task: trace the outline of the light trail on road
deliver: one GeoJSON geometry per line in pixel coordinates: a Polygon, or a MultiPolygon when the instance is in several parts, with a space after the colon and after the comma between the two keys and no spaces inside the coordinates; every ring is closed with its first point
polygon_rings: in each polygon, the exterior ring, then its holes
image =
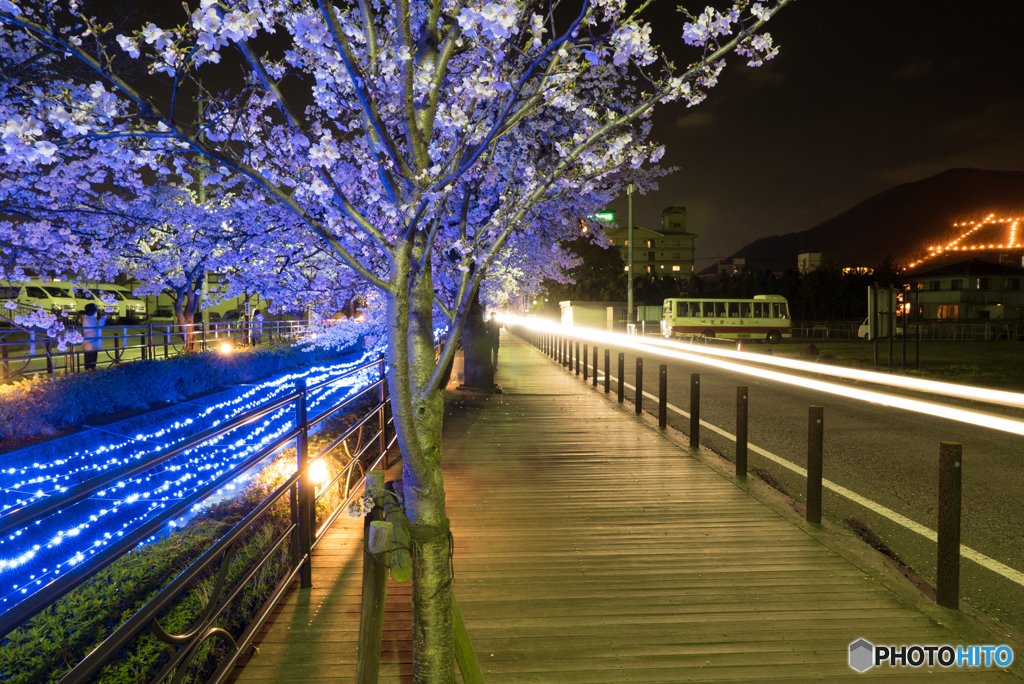
{"type": "MultiPolygon", "coordinates": [[[[582,328],[569,328],[551,322],[517,318],[512,323],[533,330],[600,342],[604,344],[709,366],[724,370],[849,398],[915,412],[1024,436],[1024,422],[990,414],[959,408],[952,406],[812,379],[725,360],[688,350],[680,344],[677,350],[662,344],[652,344],[630,336],[582,328]]],[[[969,388],[978,396],[997,391],[980,388],[969,388]]],[[[759,363],[763,361],[744,357],[743,361],[759,363]]],[[[964,386],[934,383],[957,388],[964,386]]],[[[861,373],[853,369],[841,369],[861,373]]]]}
{"type": "MultiPolygon", "coordinates": [[[[975,426],[987,427],[1015,434],[1024,434],[1024,422],[1016,421],[973,411],[810,379],[723,360],[717,357],[722,356],[756,362],[762,359],[750,359],[748,354],[718,349],[706,354],[666,340],[639,340],[635,337],[596,330],[564,327],[554,323],[529,319],[515,319],[513,323],[531,330],[587,340],[636,352],[643,352],[689,362],[702,364],[719,369],[881,405],[904,409],[930,416],[938,416],[975,426]]],[[[823,487],[883,517],[900,526],[933,542],[937,540],[937,531],[824,477],[823,487]]],[[[962,543],[959,549],[962,556],[1020,586],[1024,586],[1024,573],[962,543]]],[[[747,442],[750,450],[806,479],[806,469],[757,445],[747,442]]],[[[931,384],[941,386],[945,390],[978,390],[972,396],[983,397],[988,391],[1015,402],[1022,395],[921,380],[921,387],[931,384]]],[[[702,419],[700,424],[732,442],[736,440],[735,435],[702,419]]],[[[690,413],[668,402],[667,409],[688,419],[690,413]]],[[[635,392],[637,387],[611,374],[612,380],[635,392]]],[[[658,402],[658,396],[644,391],[644,397],[658,402]]],[[[882,374],[871,373],[885,379],[896,379],[882,374]]],[[[953,395],[963,398],[966,392],[953,395]]],[[[827,372],[815,367],[814,372],[827,372]]],[[[793,369],[803,370],[798,364],[793,369]]],[[[1005,405],[1015,404],[997,401],[1005,405]]],[[[830,369],[844,371],[853,369],[830,369]]]]}

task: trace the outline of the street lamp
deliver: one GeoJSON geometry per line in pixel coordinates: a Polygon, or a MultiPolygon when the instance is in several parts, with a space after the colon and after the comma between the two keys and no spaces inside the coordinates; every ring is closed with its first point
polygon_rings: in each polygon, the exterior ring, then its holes
{"type": "Polygon", "coordinates": [[[634,190],[634,186],[631,182],[627,187],[628,203],[628,235],[627,242],[628,248],[627,252],[628,272],[627,309],[627,331],[629,323],[633,320],[633,281],[634,277],[633,260],[633,203],[632,198],[634,190]]]}

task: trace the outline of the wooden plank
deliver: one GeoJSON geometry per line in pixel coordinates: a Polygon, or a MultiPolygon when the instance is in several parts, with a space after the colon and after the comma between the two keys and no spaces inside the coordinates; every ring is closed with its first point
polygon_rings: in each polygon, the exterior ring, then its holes
{"type": "MultiPolygon", "coordinates": [[[[455,542],[454,584],[462,614],[488,683],[588,684],[701,680],[830,681],[859,676],[847,664],[848,644],[860,637],[888,644],[955,643],[950,633],[679,448],[555,366],[550,360],[509,335],[503,338],[502,395],[473,399],[464,411],[454,406],[445,426],[444,461],[448,512],[455,542]]],[[[318,565],[313,589],[289,595],[262,636],[261,651],[236,675],[239,681],[328,682],[352,679],[356,652],[361,546],[344,522],[321,542],[313,561],[318,565]]],[[[390,583],[379,684],[412,682],[410,586],[390,583]]],[[[936,668],[878,668],[870,674],[943,682],[1005,681],[1013,676],[996,670],[952,671],[936,668]]]]}

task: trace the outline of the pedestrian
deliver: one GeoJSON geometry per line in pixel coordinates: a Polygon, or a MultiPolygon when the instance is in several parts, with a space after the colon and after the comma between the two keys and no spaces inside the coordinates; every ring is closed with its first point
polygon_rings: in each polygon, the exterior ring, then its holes
{"type": "Polygon", "coordinates": [[[89,302],[84,309],[83,327],[82,334],[83,338],[82,345],[84,353],[84,366],[85,370],[95,369],[98,357],[98,353],[102,348],[102,327],[106,321],[106,317],[97,317],[98,311],[95,303],[89,302]]]}
{"type": "Polygon", "coordinates": [[[252,343],[254,346],[260,344],[263,330],[263,325],[264,317],[261,311],[258,308],[253,315],[250,328],[252,343]]]}
{"type": "Polygon", "coordinates": [[[487,332],[491,343],[492,361],[492,369],[496,372],[498,365],[498,354],[500,339],[501,325],[493,314],[488,322],[487,332]]]}

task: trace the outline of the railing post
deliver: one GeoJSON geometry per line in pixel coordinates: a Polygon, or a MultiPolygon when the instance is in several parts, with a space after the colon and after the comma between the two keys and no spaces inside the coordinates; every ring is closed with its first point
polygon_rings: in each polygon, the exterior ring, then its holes
{"type": "MultiPolygon", "coordinates": [[[[358,645],[356,684],[376,684],[378,680],[384,623],[388,572],[384,553],[374,555],[371,540],[374,523],[381,525],[378,521],[382,519],[380,508],[376,506],[364,517],[364,532],[361,603],[358,645]]],[[[379,497],[384,487],[384,473],[380,471],[371,471],[366,474],[365,487],[367,495],[379,497]]]]}
{"type": "Polygon", "coordinates": [[[592,378],[592,387],[597,389],[598,377],[598,348],[595,344],[592,355],[593,361],[592,367],[593,369],[592,378]]]}
{"type": "Polygon", "coordinates": [[[962,445],[954,442],[941,442],[940,446],[939,463],[939,492],[938,507],[936,603],[944,608],[959,609],[959,588],[961,521],[962,445]]]}
{"type": "Polygon", "coordinates": [[[625,387],[624,380],[624,353],[620,352],[618,355],[618,366],[617,370],[618,372],[617,379],[618,377],[617,388],[617,399],[621,404],[624,400],[624,391],[625,387]]]}
{"type": "Polygon", "coordinates": [[[736,434],[736,450],[735,473],[737,477],[747,477],[747,450],[748,428],[748,386],[737,386],[737,395],[736,434]]]}
{"type": "Polygon", "coordinates": [[[307,396],[305,382],[298,384],[298,395],[296,403],[296,424],[298,431],[296,442],[297,467],[300,474],[298,482],[298,506],[300,554],[306,557],[301,573],[300,588],[308,588],[312,587],[311,574],[311,550],[314,531],[313,526],[315,511],[311,475],[308,462],[308,439],[307,396]]]}
{"type": "Polygon", "coordinates": [[[690,448],[699,448],[700,416],[700,377],[699,373],[691,373],[690,412],[690,448]]]}
{"type": "Polygon", "coordinates": [[[164,334],[164,357],[165,359],[169,358],[170,337],[171,335],[170,330],[171,326],[166,324],[164,334]]]}
{"type": "Polygon", "coordinates": [[[605,349],[604,356],[604,391],[606,394],[610,393],[610,349],[605,349]]]}
{"type": "Polygon", "coordinates": [[[576,340],[575,347],[575,373],[577,376],[580,375],[580,343],[576,340]]]}
{"type": "Polygon", "coordinates": [[[659,428],[663,429],[667,429],[667,365],[663,364],[659,366],[659,401],[658,412],[659,428]]]}
{"type": "Polygon", "coordinates": [[[821,524],[822,498],[823,425],[823,407],[819,406],[809,406],[808,431],[807,491],[806,520],[813,524],[821,524]]]}
{"type": "Polygon", "coordinates": [[[48,341],[44,343],[44,349],[46,357],[46,365],[48,373],[52,378],[54,374],[54,368],[52,356],[51,351],[51,343],[48,341]]]}
{"type": "Polygon", "coordinates": [[[121,349],[120,351],[120,336],[115,335],[113,339],[114,347],[114,360],[116,364],[120,362],[121,349]]]}
{"type": "Polygon", "coordinates": [[[200,322],[201,340],[201,350],[206,352],[207,348],[207,334],[205,322],[200,322]]]}
{"type": "Polygon", "coordinates": [[[583,348],[582,358],[583,362],[583,379],[585,383],[588,379],[588,368],[589,352],[588,345],[584,343],[583,348]]]}
{"type": "Polygon", "coordinates": [[[635,389],[636,393],[635,404],[635,415],[642,415],[643,407],[643,359],[640,357],[636,357],[636,372],[635,389]]]}
{"type": "Polygon", "coordinates": [[[382,354],[378,362],[379,377],[381,381],[378,394],[380,407],[379,414],[379,428],[380,432],[379,443],[379,451],[383,455],[382,468],[386,471],[390,466],[387,459],[387,446],[386,431],[387,421],[385,408],[385,404],[387,397],[387,376],[386,357],[382,354]]]}
{"type": "Polygon", "coordinates": [[[8,358],[9,358],[9,352],[7,344],[4,342],[0,342],[0,376],[4,381],[8,378],[10,374],[8,358]]]}

